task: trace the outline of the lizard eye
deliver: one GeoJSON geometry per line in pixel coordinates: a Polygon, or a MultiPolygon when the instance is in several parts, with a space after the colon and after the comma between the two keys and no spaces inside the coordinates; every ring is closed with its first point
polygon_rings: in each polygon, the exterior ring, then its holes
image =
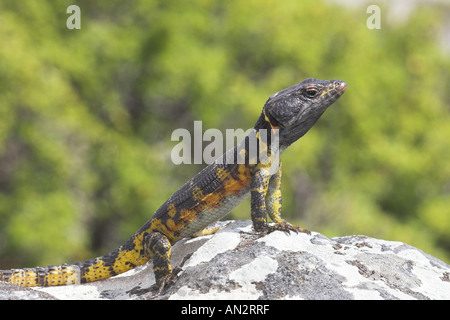
{"type": "Polygon", "coordinates": [[[305,91],[305,96],[309,98],[313,98],[316,97],[319,92],[320,91],[313,87],[311,88],[306,88],[305,91]]]}

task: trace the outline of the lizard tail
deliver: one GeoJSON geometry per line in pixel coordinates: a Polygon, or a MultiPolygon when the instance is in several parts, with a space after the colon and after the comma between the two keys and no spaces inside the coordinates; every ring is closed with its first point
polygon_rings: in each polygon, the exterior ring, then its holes
{"type": "Polygon", "coordinates": [[[103,256],[88,260],[71,264],[67,264],[43,267],[4,270],[0,270],[0,281],[16,284],[24,287],[45,286],[54,286],[86,283],[96,281],[108,278],[127,271],[134,268],[139,265],[145,264],[149,259],[141,254],[142,243],[141,238],[138,234],[132,237],[120,247],[103,256]]]}

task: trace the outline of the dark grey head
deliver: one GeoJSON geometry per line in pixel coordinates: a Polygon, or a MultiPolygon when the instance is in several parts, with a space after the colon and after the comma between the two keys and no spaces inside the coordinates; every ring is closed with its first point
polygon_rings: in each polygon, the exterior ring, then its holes
{"type": "Polygon", "coordinates": [[[321,80],[310,78],[286,89],[280,91],[270,96],[264,106],[262,114],[255,127],[267,127],[268,123],[271,128],[275,128],[279,129],[279,141],[281,146],[287,146],[297,140],[309,130],[330,105],[334,103],[345,91],[347,87],[346,82],[339,80],[321,80]]]}

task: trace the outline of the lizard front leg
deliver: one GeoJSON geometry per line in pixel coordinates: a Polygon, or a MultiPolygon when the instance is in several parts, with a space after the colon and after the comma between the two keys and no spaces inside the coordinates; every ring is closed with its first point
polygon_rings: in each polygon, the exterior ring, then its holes
{"type": "Polygon", "coordinates": [[[251,217],[253,224],[253,228],[258,232],[268,232],[266,203],[265,199],[268,189],[269,182],[270,176],[266,168],[262,168],[261,163],[257,164],[251,177],[250,189],[251,205],[251,217]]]}
{"type": "Polygon", "coordinates": [[[281,169],[279,169],[273,177],[273,183],[271,180],[270,168],[260,163],[254,168],[251,180],[250,193],[251,191],[251,216],[254,229],[259,232],[271,232],[276,230],[287,231],[285,232],[293,231],[310,232],[308,231],[292,225],[280,217],[281,209],[281,169]],[[267,222],[267,213],[275,223],[270,226],[267,222]]]}
{"type": "Polygon", "coordinates": [[[274,175],[270,177],[268,188],[265,199],[267,212],[272,221],[278,224],[283,225],[289,230],[299,231],[305,233],[310,234],[310,231],[288,223],[288,222],[281,217],[282,200],[281,185],[281,177],[282,173],[281,164],[281,160],[279,167],[277,171],[274,175]]]}

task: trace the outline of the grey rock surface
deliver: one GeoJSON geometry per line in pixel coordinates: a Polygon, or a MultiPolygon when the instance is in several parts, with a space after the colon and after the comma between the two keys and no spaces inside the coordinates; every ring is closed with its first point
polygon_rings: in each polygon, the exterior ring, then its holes
{"type": "MultiPolygon", "coordinates": [[[[213,235],[181,240],[172,250],[172,264],[182,269],[173,283],[157,299],[360,299],[450,299],[450,266],[434,257],[404,243],[374,239],[364,236],[350,236],[331,239],[314,232],[310,235],[304,234],[286,233],[278,231],[262,236],[252,231],[251,222],[246,220],[221,223],[226,225],[213,235]]],[[[151,262],[146,265],[109,279],[89,284],[31,289],[19,287],[4,283],[0,284],[0,299],[149,299],[155,293],[144,290],[155,284],[151,262]]]]}

